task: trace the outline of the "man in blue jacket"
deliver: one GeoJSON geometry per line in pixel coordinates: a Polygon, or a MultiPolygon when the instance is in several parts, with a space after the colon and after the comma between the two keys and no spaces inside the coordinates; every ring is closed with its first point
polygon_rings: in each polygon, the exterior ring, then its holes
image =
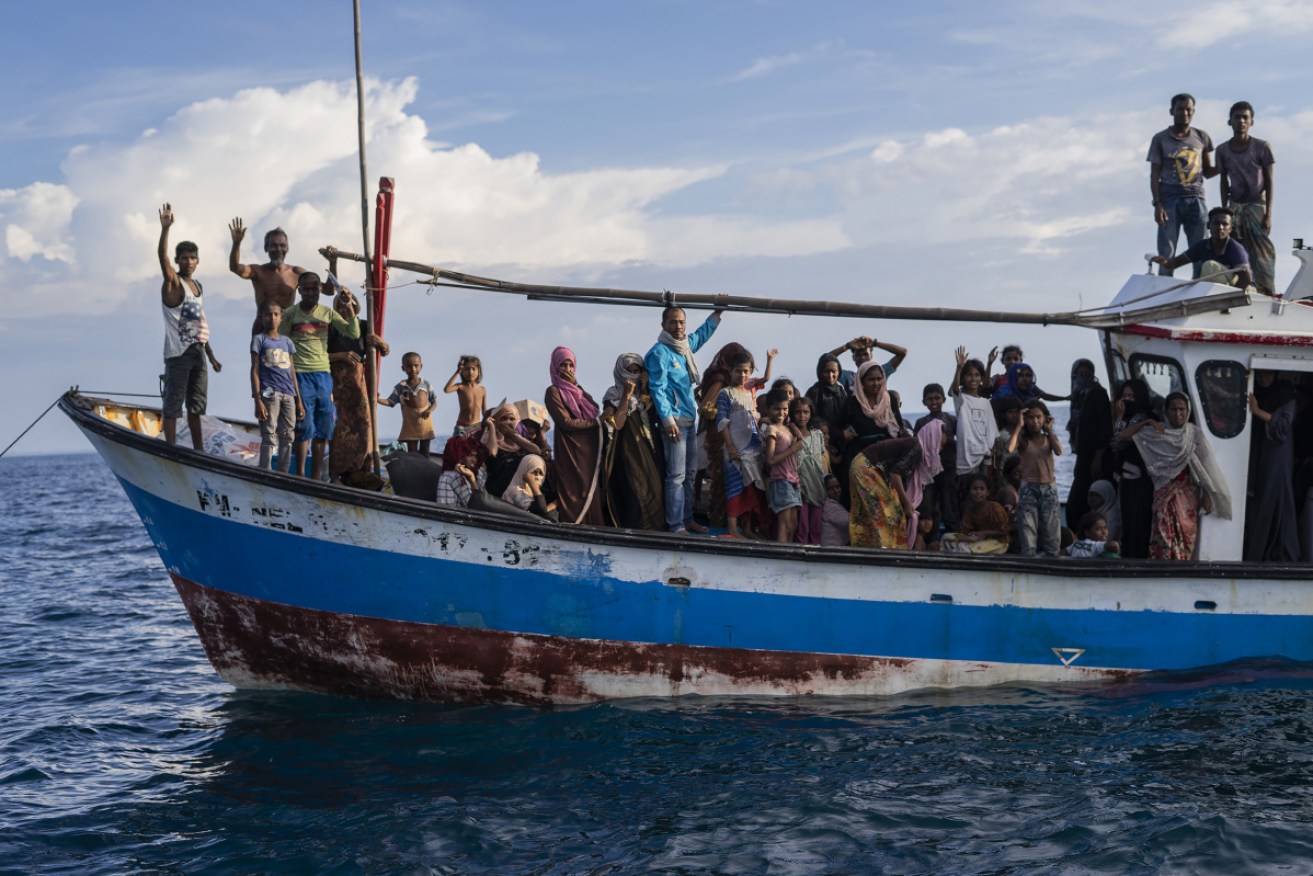
{"type": "Polygon", "coordinates": [[[691,529],[700,533],[707,531],[693,520],[694,500],[693,489],[697,468],[696,427],[696,404],[692,391],[701,378],[693,355],[712,335],[720,323],[722,311],[717,309],[691,336],[687,334],[685,313],[681,308],[672,306],[664,309],[662,315],[662,331],[657,342],[645,356],[650,392],[661,423],[665,444],[666,469],[664,483],[664,500],[667,526],[671,532],[684,533],[691,529]]]}

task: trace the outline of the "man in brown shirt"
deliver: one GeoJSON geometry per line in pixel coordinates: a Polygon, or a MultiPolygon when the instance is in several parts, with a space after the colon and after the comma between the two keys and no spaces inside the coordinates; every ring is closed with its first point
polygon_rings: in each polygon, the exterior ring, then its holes
{"type": "Polygon", "coordinates": [[[285,260],[288,250],[288,237],[280,227],[266,233],[263,246],[270,259],[266,264],[243,264],[239,262],[240,246],[246,231],[242,220],[239,216],[230,223],[232,242],[229,264],[230,271],[240,277],[251,281],[254,292],[256,316],[252,326],[252,336],[262,332],[261,314],[266,303],[277,303],[284,312],[290,310],[296,300],[296,291],[300,275],[306,272],[306,268],[286,265],[285,260]]]}

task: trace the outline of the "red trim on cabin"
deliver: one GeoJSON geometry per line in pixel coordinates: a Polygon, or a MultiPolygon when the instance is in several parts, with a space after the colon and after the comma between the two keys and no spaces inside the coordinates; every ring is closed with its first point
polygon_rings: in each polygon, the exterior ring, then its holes
{"type": "Polygon", "coordinates": [[[1313,347],[1313,335],[1285,335],[1252,333],[1229,331],[1173,329],[1143,325],[1133,325],[1119,328],[1114,331],[1158,338],[1167,338],[1175,341],[1226,344],[1247,344],[1269,346],[1296,347],[1313,347]]]}

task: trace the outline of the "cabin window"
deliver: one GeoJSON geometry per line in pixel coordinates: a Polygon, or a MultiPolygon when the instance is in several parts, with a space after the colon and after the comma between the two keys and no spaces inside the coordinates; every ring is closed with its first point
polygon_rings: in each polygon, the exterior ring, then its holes
{"type": "Polygon", "coordinates": [[[1161,415],[1164,409],[1166,396],[1172,392],[1185,392],[1185,384],[1184,373],[1180,365],[1174,359],[1158,356],[1135,354],[1130,359],[1131,372],[1133,376],[1144,380],[1148,386],[1154,410],[1161,415]]]}
{"type": "Polygon", "coordinates": [[[1120,353],[1113,347],[1111,334],[1105,335],[1104,342],[1105,359],[1111,380],[1110,389],[1110,394],[1115,392],[1130,376],[1129,370],[1126,362],[1120,353]]]}
{"type": "Polygon", "coordinates": [[[1196,371],[1196,382],[1202,409],[1202,419],[1212,434],[1220,438],[1233,438],[1245,428],[1248,417],[1247,393],[1248,385],[1248,371],[1241,363],[1227,360],[1209,360],[1201,364],[1196,371]]]}

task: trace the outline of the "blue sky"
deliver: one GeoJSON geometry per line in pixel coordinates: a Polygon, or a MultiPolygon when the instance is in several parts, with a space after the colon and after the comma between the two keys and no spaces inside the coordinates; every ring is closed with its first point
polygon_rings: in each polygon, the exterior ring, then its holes
{"type": "MultiPolygon", "coordinates": [[[[1189,12],[1131,2],[869,3],[667,2],[366,2],[363,10],[370,124],[369,173],[398,179],[395,256],[514,280],[1053,312],[1106,302],[1154,245],[1144,154],[1151,134],[1168,124],[1167,98],[1183,90],[1200,98],[1195,123],[1222,143],[1228,104],[1246,98],[1258,108],[1255,135],[1272,141],[1277,160],[1278,287],[1295,269],[1284,248],[1292,236],[1313,237],[1313,216],[1300,195],[1313,175],[1313,102],[1306,93],[1313,2],[1197,3],[1189,12]]],[[[88,4],[59,1],[11,6],[0,40],[0,69],[10,86],[0,110],[1,337],[21,369],[3,392],[13,436],[66,387],[150,392],[160,371],[156,210],[165,199],[176,206],[180,236],[197,239],[216,350],[227,368],[211,379],[211,412],[246,417],[250,288],[226,271],[228,219],[241,215],[258,236],[277,223],[290,231],[293,262],[319,268],[318,246],[359,247],[350,2],[88,4]]],[[[389,341],[424,354],[428,378],[443,381],[462,352],[483,357],[491,397],[542,397],[551,347],[564,342],[579,353],[581,383],[600,398],[618,353],[650,347],[657,327],[650,311],[522,303],[402,286],[390,297],[389,341]]],[[[1093,335],[1070,330],[733,316],[712,341],[781,348],[777,371],[809,385],[817,354],[861,332],[903,343],[912,352],[893,384],[915,408],[924,382],[947,381],[958,342],[983,355],[993,344],[1021,341],[1047,389],[1061,390],[1072,358],[1097,352],[1093,335]]],[[[29,452],[85,449],[82,439],[53,415],[18,447],[29,452]]],[[[400,378],[399,363],[384,361],[384,379],[400,378]]],[[[247,239],[243,261],[264,260],[247,239]]],[[[454,421],[454,404],[444,405],[437,421],[454,421]]]]}

